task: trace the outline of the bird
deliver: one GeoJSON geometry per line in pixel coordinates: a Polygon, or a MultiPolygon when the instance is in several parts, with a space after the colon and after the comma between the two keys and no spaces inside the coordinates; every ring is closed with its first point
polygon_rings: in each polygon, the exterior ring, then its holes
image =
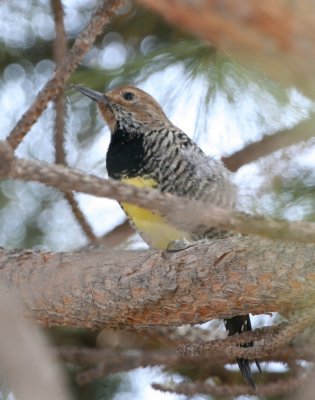
{"type": "MultiPolygon", "coordinates": [[[[106,156],[106,164],[109,177],[141,188],[154,188],[162,193],[168,193],[185,198],[206,201],[218,206],[231,209],[235,208],[237,192],[229,172],[222,163],[214,158],[207,156],[195,142],[169,120],[159,103],[149,94],[139,88],[129,85],[118,87],[103,93],[75,84],[75,89],[96,102],[100,112],[111,132],[111,137],[106,156]]],[[[146,243],[153,248],[161,250],[171,250],[184,248],[186,243],[190,243],[197,240],[209,238],[213,239],[226,237],[232,234],[215,228],[200,226],[193,229],[178,228],[170,223],[166,217],[129,203],[121,203],[122,208],[136,230],[146,243]]],[[[223,320],[229,336],[239,333],[252,330],[251,321],[249,315],[243,315],[223,320]]],[[[244,358],[236,358],[241,373],[246,382],[255,389],[255,384],[249,360],[244,358]]],[[[243,345],[244,347],[253,346],[252,341],[243,345]]],[[[261,373],[259,362],[255,360],[258,368],[261,373]]]]}

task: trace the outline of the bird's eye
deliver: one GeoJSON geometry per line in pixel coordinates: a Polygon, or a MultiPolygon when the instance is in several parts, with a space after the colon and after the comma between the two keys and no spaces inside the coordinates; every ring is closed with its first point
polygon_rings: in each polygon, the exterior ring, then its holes
{"type": "Polygon", "coordinates": [[[132,101],[133,100],[135,96],[134,93],[130,92],[127,92],[123,93],[123,95],[124,99],[128,101],[132,101]]]}

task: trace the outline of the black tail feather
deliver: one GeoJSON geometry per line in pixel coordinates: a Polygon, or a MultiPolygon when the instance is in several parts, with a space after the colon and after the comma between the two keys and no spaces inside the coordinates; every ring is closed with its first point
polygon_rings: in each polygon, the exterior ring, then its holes
{"type": "Polygon", "coordinates": [[[251,369],[250,364],[248,359],[240,358],[238,358],[236,359],[241,373],[246,382],[248,382],[254,390],[255,389],[256,389],[255,381],[254,380],[251,369]]]}
{"type": "Polygon", "coordinates": [[[261,367],[257,359],[255,359],[255,363],[258,370],[261,375],[262,373],[261,367]]]}
{"type": "MultiPolygon", "coordinates": [[[[240,333],[252,330],[251,323],[249,315],[243,316],[237,316],[230,319],[224,319],[225,326],[229,337],[237,333],[240,333]]],[[[237,358],[237,362],[241,373],[243,377],[252,387],[254,390],[256,387],[250,366],[250,363],[248,359],[241,358],[237,358]]],[[[253,341],[242,345],[244,347],[248,347],[253,346],[253,341]]],[[[256,366],[261,374],[261,368],[259,364],[258,360],[255,360],[256,366]]]]}

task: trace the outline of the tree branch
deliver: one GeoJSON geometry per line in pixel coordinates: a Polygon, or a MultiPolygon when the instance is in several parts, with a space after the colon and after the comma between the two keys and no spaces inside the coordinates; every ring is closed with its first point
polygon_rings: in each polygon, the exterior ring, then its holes
{"type": "Polygon", "coordinates": [[[290,341],[300,333],[304,331],[308,327],[314,325],[315,317],[315,313],[313,309],[308,309],[303,312],[303,316],[298,318],[293,321],[287,326],[262,344],[254,347],[247,347],[246,349],[238,347],[233,346],[233,348],[230,346],[227,347],[227,352],[234,355],[236,357],[243,357],[251,359],[254,359],[263,357],[267,357],[290,342],[290,341]],[[243,353],[242,350],[246,350],[243,353]]]}
{"type": "MultiPolygon", "coordinates": [[[[56,114],[55,117],[55,159],[57,164],[67,165],[66,160],[64,137],[65,127],[65,116],[66,110],[64,90],[64,85],[62,84],[59,92],[54,101],[56,114]]],[[[56,37],[54,41],[54,57],[57,68],[61,68],[63,60],[66,58],[67,52],[67,40],[64,25],[64,13],[62,4],[60,0],[52,0],[51,3],[52,9],[54,14],[56,37]]],[[[70,191],[63,193],[70,206],[74,216],[88,239],[92,242],[96,242],[97,238],[94,233],[80,208],[73,192],[70,191]]]]}
{"type": "Polygon", "coordinates": [[[290,130],[286,129],[278,132],[272,135],[265,135],[260,141],[252,143],[231,155],[226,157],[222,157],[222,161],[229,170],[233,172],[237,171],[241,166],[254,161],[271,153],[280,149],[299,143],[299,142],[308,140],[315,135],[314,129],[315,127],[314,117],[301,122],[290,130]]]}
{"type": "Polygon", "coordinates": [[[312,15],[313,3],[308,0],[293,2],[285,0],[257,2],[248,0],[239,1],[229,0],[223,2],[214,0],[185,1],[173,0],[138,0],[139,3],[161,14],[166,20],[179,26],[186,31],[196,35],[208,41],[218,49],[222,50],[231,55],[249,68],[259,69],[274,79],[300,88],[307,94],[314,97],[315,82],[312,67],[315,62],[315,31],[312,15]]]}
{"type": "Polygon", "coordinates": [[[304,384],[308,381],[310,374],[300,373],[299,376],[286,379],[281,379],[277,382],[257,385],[256,389],[251,388],[249,385],[233,385],[229,384],[221,385],[216,385],[203,382],[189,383],[182,383],[172,386],[169,385],[153,384],[153,388],[164,392],[168,392],[186,395],[188,397],[196,395],[198,393],[206,394],[212,396],[220,397],[225,396],[233,397],[250,394],[254,396],[279,396],[287,393],[291,393],[304,386],[304,384]]]}
{"type": "Polygon", "coordinates": [[[77,67],[94,42],[96,37],[100,34],[113,15],[123,3],[123,0],[103,0],[101,4],[85,30],[79,34],[70,52],[63,62],[60,67],[57,67],[52,79],[48,81],[40,92],[32,105],[23,115],[12,131],[7,139],[12,148],[16,149],[25,136],[28,131],[48,105],[48,102],[54,98],[62,90],[63,86],[66,81],[77,67]]]}
{"type": "Polygon", "coordinates": [[[121,202],[133,203],[160,213],[180,227],[187,230],[191,230],[201,225],[211,227],[217,227],[225,230],[257,235],[273,238],[313,243],[315,242],[315,227],[314,223],[282,221],[271,219],[256,215],[252,216],[220,208],[203,202],[180,198],[167,194],[162,194],[155,190],[149,189],[141,189],[112,180],[106,180],[58,165],[51,165],[36,161],[17,159],[8,145],[4,143],[0,145],[0,178],[21,179],[27,181],[37,181],[64,191],[73,190],[101,197],[109,197],[121,202]]]}
{"type": "Polygon", "coordinates": [[[104,235],[103,237],[99,238],[98,242],[105,246],[112,248],[116,247],[127,240],[131,235],[135,233],[134,229],[133,229],[130,224],[126,219],[125,221],[118,225],[109,232],[104,235]]]}
{"type": "Polygon", "coordinates": [[[169,253],[161,253],[157,251],[139,251],[109,252],[98,250],[77,253],[17,252],[0,251],[0,279],[7,287],[18,295],[25,307],[26,315],[44,326],[62,325],[95,329],[107,326],[118,327],[146,327],[154,325],[181,325],[187,323],[200,323],[215,318],[224,318],[250,313],[263,313],[275,311],[286,313],[312,307],[315,301],[315,246],[290,244],[246,237],[233,237],[228,239],[199,243],[181,252],[169,253]]]}
{"type": "MultiPolygon", "coordinates": [[[[245,332],[224,338],[207,341],[205,340],[198,340],[191,342],[178,345],[177,350],[180,355],[184,357],[197,358],[204,356],[209,356],[215,351],[222,351],[229,355],[230,355],[232,347],[232,352],[236,349],[245,352],[241,355],[237,354],[237,357],[247,357],[247,352],[248,347],[242,347],[239,345],[254,341],[264,341],[269,343],[269,341],[278,335],[280,330],[285,330],[287,324],[276,324],[278,325],[269,326],[245,332]]],[[[253,359],[258,358],[255,356],[250,358],[253,359]]],[[[264,354],[261,358],[267,356],[264,354]]],[[[302,329],[306,329],[304,325],[302,329]]]]}
{"type": "MultiPolygon", "coordinates": [[[[143,349],[135,348],[130,350],[93,348],[66,346],[57,347],[57,354],[64,362],[83,367],[88,368],[81,371],[76,375],[76,381],[82,385],[86,384],[96,379],[102,378],[110,374],[146,366],[162,365],[167,368],[178,371],[195,368],[201,365],[207,378],[213,375],[218,375],[219,367],[229,363],[235,362],[235,356],[228,353],[224,346],[228,342],[230,338],[215,341],[219,346],[214,347],[210,350],[203,352],[197,357],[184,356],[172,348],[163,349],[143,349]]],[[[314,352],[309,348],[299,348],[287,347],[284,349],[275,351],[269,358],[264,358],[264,361],[294,362],[296,359],[303,360],[314,361],[314,352]]]]}
{"type": "MultiPolygon", "coordinates": [[[[65,347],[58,348],[58,355],[63,361],[74,364],[83,366],[92,365],[92,368],[78,373],[76,380],[79,384],[83,385],[110,374],[130,370],[139,367],[159,365],[165,365],[169,367],[173,367],[183,362],[183,358],[177,355],[175,351],[145,351],[137,349],[130,351],[121,351],[83,348],[65,347]]],[[[191,360],[186,360],[187,363],[195,363],[191,360]]],[[[214,359],[212,365],[217,361],[214,359]]]]}
{"type": "MultiPolygon", "coordinates": [[[[250,348],[239,347],[239,344],[243,344],[253,340],[266,343],[273,338],[275,333],[277,337],[281,328],[285,330],[293,324],[283,324],[257,329],[253,331],[207,342],[192,342],[188,344],[179,346],[177,350],[170,343],[161,348],[160,343],[157,351],[157,342],[153,341],[150,347],[143,347],[143,343],[134,345],[131,352],[127,336],[127,345],[123,348],[90,348],[66,346],[58,347],[57,352],[60,358],[65,362],[88,368],[78,373],[75,380],[80,384],[85,384],[110,374],[150,365],[162,365],[177,371],[190,369],[202,365],[207,377],[218,374],[218,367],[235,361],[235,354],[231,351],[231,347],[245,352],[237,357],[247,357],[246,351],[250,348]]],[[[306,346],[293,347],[289,345],[281,349],[274,349],[272,353],[267,356],[260,355],[259,359],[265,361],[278,361],[292,364],[297,360],[314,361],[314,351],[306,346]]],[[[137,335],[142,336],[144,332],[140,331],[137,335]]],[[[124,335],[128,333],[124,329],[124,335]]],[[[255,344],[255,348],[260,345],[255,344]]]]}

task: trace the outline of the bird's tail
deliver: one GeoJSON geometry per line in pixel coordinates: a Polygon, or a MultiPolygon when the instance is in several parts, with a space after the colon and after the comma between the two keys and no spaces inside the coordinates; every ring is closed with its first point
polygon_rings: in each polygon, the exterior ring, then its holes
{"type": "MultiPolygon", "coordinates": [[[[249,315],[243,316],[237,316],[230,319],[225,319],[224,321],[225,327],[228,333],[228,336],[231,336],[237,333],[240,333],[252,330],[251,323],[249,315]]],[[[250,366],[250,363],[248,359],[241,358],[237,358],[237,362],[241,373],[244,379],[255,389],[255,384],[250,366]]],[[[248,347],[253,346],[253,341],[240,346],[244,347],[248,347]]],[[[254,360],[260,373],[261,369],[258,360],[254,360]]]]}

